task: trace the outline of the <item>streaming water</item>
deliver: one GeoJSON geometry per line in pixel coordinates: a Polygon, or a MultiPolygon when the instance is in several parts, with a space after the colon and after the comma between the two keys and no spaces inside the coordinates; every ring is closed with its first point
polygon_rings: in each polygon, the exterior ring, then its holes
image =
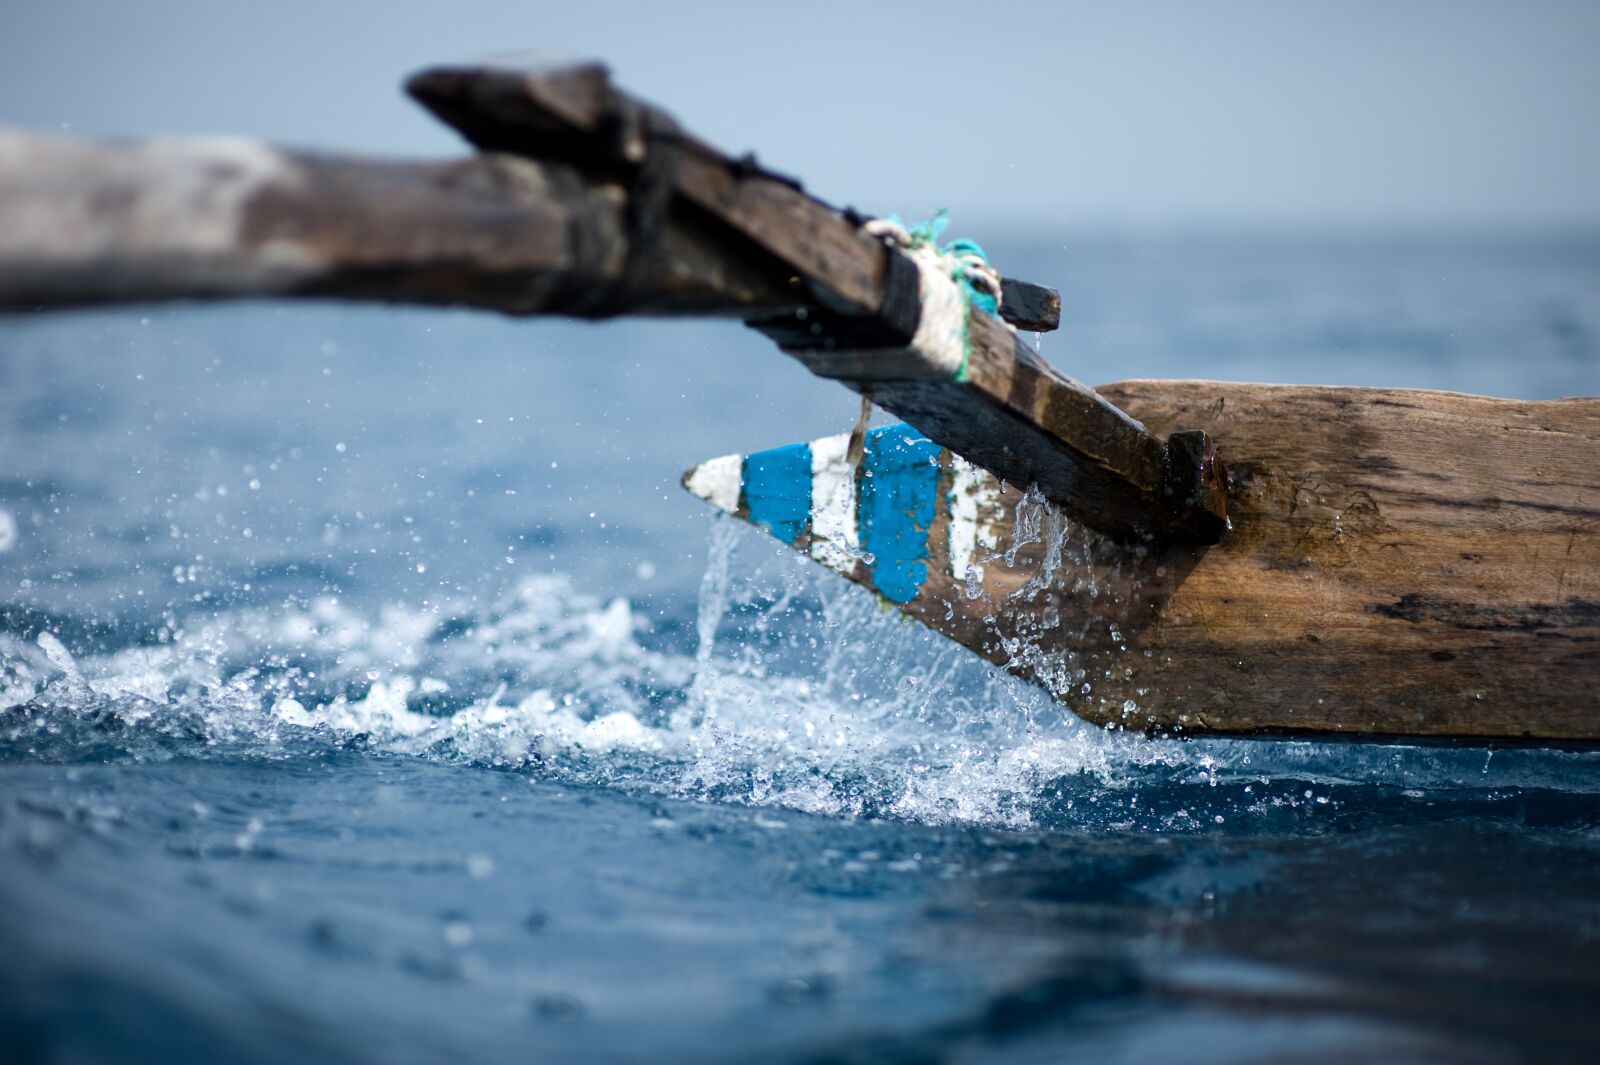
{"type": "MultiPolygon", "coordinates": [[[[77,315],[0,324],[0,1042],[13,1060],[1059,1061],[1063,1059],[1245,1061],[1593,1059],[1600,1037],[1588,1009],[1600,984],[1600,753],[1578,751],[1228,740],[1167,741],[1085,725],[1048,694],[972,657],[744,524],[712,520],[671,482],[688,462],[847,429],[854,405],[730,328],[655,323],[602,329],[379,310],[270,307],[77,315]]],[[[1204,351],[1216,376],[1354,380],[1532,394],[1596,391],[1600,243],[1434,240],[1415,244],[1239,241],[1012,249],[1020,273],[1063,281],[1074,326],[1060,341],[1078,377],[1193,376],[1190,351],[1204,351]],[[1528,354],[1510,379],[1504,352],[1528,354]]],[[[1049,616],[1048,585],[1096,594],[1110,565],[1089,536],[1036,499],[1018,537],[1043,543],[1042,561],[1013,604],[1043,628],[1115,624],[1115,602],[1091,618],[1049,616]]],[[[1069,698],[1088,697],[1082,662],[1036,662],[1069,698]]],[[[1010,653],[1038,654],[1025,632],[1010,653]]]]}

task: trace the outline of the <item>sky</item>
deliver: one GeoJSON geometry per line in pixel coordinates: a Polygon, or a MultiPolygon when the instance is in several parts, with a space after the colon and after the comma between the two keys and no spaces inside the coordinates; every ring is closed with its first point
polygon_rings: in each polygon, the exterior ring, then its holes
{"type": "Polygon", "coordinates": [[[647,3],[610,0],[345,0],[0,0],[0,124],[88,135],[237,132],[310,147],[413,156],[451,155],[461,144],[398,90],[406,73],[430,65],[534,48],[605,59],[619,82],[674,112],[687,127],[734,153],[750,150],[832,202],[915,218],[946,206],[959,221],[1011,226],[1600,226],[1600,3],[1587,0],[1329,0],[1197,0],[963,4],[817,0],[647,3]]]}

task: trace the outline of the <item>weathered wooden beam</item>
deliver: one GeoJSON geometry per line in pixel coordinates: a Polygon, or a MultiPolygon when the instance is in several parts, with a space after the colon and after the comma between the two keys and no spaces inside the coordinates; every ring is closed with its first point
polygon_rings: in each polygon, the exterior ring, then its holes
{"type": "MultiPolygon", "coordinates": [[[[876,314],[881,308],[886,268],[884,250],[877,242],[863,238],[852,212],[841,212],[804,193],[798,181],[762,168],[752,154],[733,159],[683,130],[664,112],[615,88],[607,68],[597,61],[533,61],[432,68],[412,76],[405,84],[409,93],[478,148],[634,173],[662,143],[671,145],[674,189],[790,265],[828,301],[849,312],[876,314]]],[[[1047,332],[1059,327],[1060,296],[1045,286],[1006,278],[1001,312],[1020,328],[1047,332]]]]}
{"type": "Polygon", "coordinates": [[[1007,277],[1002,279],[1002,306],[1004,319],[1020,330],[1039,332],[1053,331],[1059,327],[1061,309],[1060,296],[1057,291],[1046,286],[1007,277]]]}
{"type": "Polygon", "coordinates": [[[1044,688],[1086,720],[1105,726],[1162,732],[1600,742],[1600,398],[1525,402],[1425,391],[1251,385],[1189,381],[1132,381],[1102,387],[1098,393],[1176,439],[1181,426],[1204,431],[1229,455],[1232,534],[1208,549],[1173,544],[1134,551],[1085,529],[1066,513],[966,465],[935,444],[869,438],[862,470],[847,467],[843,439],[818,442],[775,522],[771,503],[744,494],[738,456],[691,469],[685,484],[704,499],[766,528],[934,630],[1044,688]],[[864,502],[869,486],[888,506],[864,502]],[[900,462],[894,446],[916,452],[900,462]]]}
{"type": "Polygon", "coordinates": [[[0,310],[14,311],[113,302],[265,296],[317,296],[470,306],[517,314],[717,314],[744,317],[762,308],[774,311],[803,303],[785,273],[742,246],[671,218],[640,268],[623,278],[628,252],[625,192],[613,184],[587,181],[569,167],[491,153],[449,162],[389,162],[284,150],[244,139],[177,139],[99,144],[0,130],[0,310]]]}
{"type": "MultiPolygon", "coordinates": [[[[957,381],[917,363],[885,358],[873,351],[800,350],[797,355],[814,373],[842,381],[968,460],[1019,486],[1035,485],[1075,517],[1108,536],[1124,541],[1170,540],[1214,544],[1226,530],[1225,470],[1203,433],[1166,442],[1090,388],[1052,368],[991,317],[972,315],[970,353],[963,377],[957,381]]],[[[782,345],[794,344],[793,313],[766,320],[761,327],[782,345]]]]}
{"type": "MultiPolygon", "coordinates": [[[[1038,483],[1046,494],[1100,531],[1121,539],[1215,541],[1227,526],[1223,494],[1194,487],[1220,478],[1213,452],[1201,442],[1203,462],[1190,468],[1188,449],[1177,453],[1086,387],[1035,358],[1010,330],[981,313],[972,316],[969,359],[960,377],[888,353],[915,330],[915,275],[900,252],[862,231],[859,217],[828,207],[788,179],[764,170],[751,158],[733,159],[682,131],[674,119],[617,89],[600,63],[557,63],[552,65],[447,67],[425,71],[408,80],[407,90],[480,149],[568,160],[626,180],[662,183],[717,224],[741,234],[784,263],[822,304],[776,315],[751,315],[751,323],[820,374],[872,393],[873,399],[964,457],[1015,483],[1038,483]]],[[[1034,328],[1060,314],[1054,292],[1013,284],[1001,287],[1017,296],[1022,324],[1034,328]]]]}
{"type": "MultiPolygon", "coordinates": [[[[904,355],[922,314],[917,273],[906,254],[863,231],[861,216],[835,210],[747,158],[732,159],[682,131],[670,116],[615,89],[602,65],[440,68],[411,78],[409,90],[484,152],[474,159],[445,163],[392,163],[300,153],[234,140],[89,145],[14,134],[0,138],[0,310],[114,301],[269,295],[328,296],[469,305],[520,314],[726,314],[742,316],[820,374],[844,381],[1004,479],[1035,484],[1089,525],[1120,539],[1213,542],[1225,529],[1224,495],[1203,488],[1222,474],[1207,443],[1173,448],[1085,387],[1037,360],[1004,324],[974,313],[960,367],[919,365],[904,355]]],[[[1005,281],[1000,312],[1027,329],[1052,328],[1060,310],[1053,291],[1005,281]]]]}

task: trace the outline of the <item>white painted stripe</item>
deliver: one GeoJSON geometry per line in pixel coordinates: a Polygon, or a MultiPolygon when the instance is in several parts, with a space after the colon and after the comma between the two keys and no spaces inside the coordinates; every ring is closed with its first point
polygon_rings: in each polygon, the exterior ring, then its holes
{"type": "Polygon", "coordinates": [[[998,485],[992,474],[956,456],[951,456],[952,486],[947,500],[950,518],[949,537],[949,561],[951,575],[958,581],[966,581],[970,569],[976,569],[978,578],[982,578],[982,565],[978,560],[981,552],[986,555],[996,550],[998,545],[997,523],[1001,509],[998,485]]]}
{"type": "Polygon", "coordinates": [[[978,505],[976,497],[977,479],[981,472],[958,456],[951,456],[951,466],[953,478],[948,503],[950,519],[949,534],[949,562],[951,575],[958,581],[964,581],[976,553],[978,505]]]}
{"type": "Polygon", "coordinates": [[[691,469],[684,486],[694,495],[729,513],[735,513],[738,508],[742,484],[743,455],[734,454],[708,460],[691,469]]]}
{"type": "Polygon", "coordinates": [[[813,538],[810,551],[813,558],[838,572],[849,575],[860,552],[855,512],[855,495],[852,472],[847,459],[849,433],[813,440],[810,445],[812,458],[811,516],[813,538]]]}

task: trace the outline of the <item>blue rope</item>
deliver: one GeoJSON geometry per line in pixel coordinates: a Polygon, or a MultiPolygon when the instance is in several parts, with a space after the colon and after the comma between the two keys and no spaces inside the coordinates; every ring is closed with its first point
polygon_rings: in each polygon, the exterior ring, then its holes
{"type": "MultiPolygon", "coordinates": [[[[954,255],[959,257],[973,256],[989,264],[988,256],[977,242],[966,238],[958,238],[943,245],[938,244],[949,224],[947,209],[941,208],[935,215],[914,225],[907,225],[896,215],[890,215],[889,220],[905,228],[914,246],[925,244],[931,245],[942,254],[954,255]]],[[[992,317],[999,318],[998,301],[995,294],[976,288],[967,275],[965,263],[958,267],[954,278],[961,287],[969,303],[992,317]]]]}

